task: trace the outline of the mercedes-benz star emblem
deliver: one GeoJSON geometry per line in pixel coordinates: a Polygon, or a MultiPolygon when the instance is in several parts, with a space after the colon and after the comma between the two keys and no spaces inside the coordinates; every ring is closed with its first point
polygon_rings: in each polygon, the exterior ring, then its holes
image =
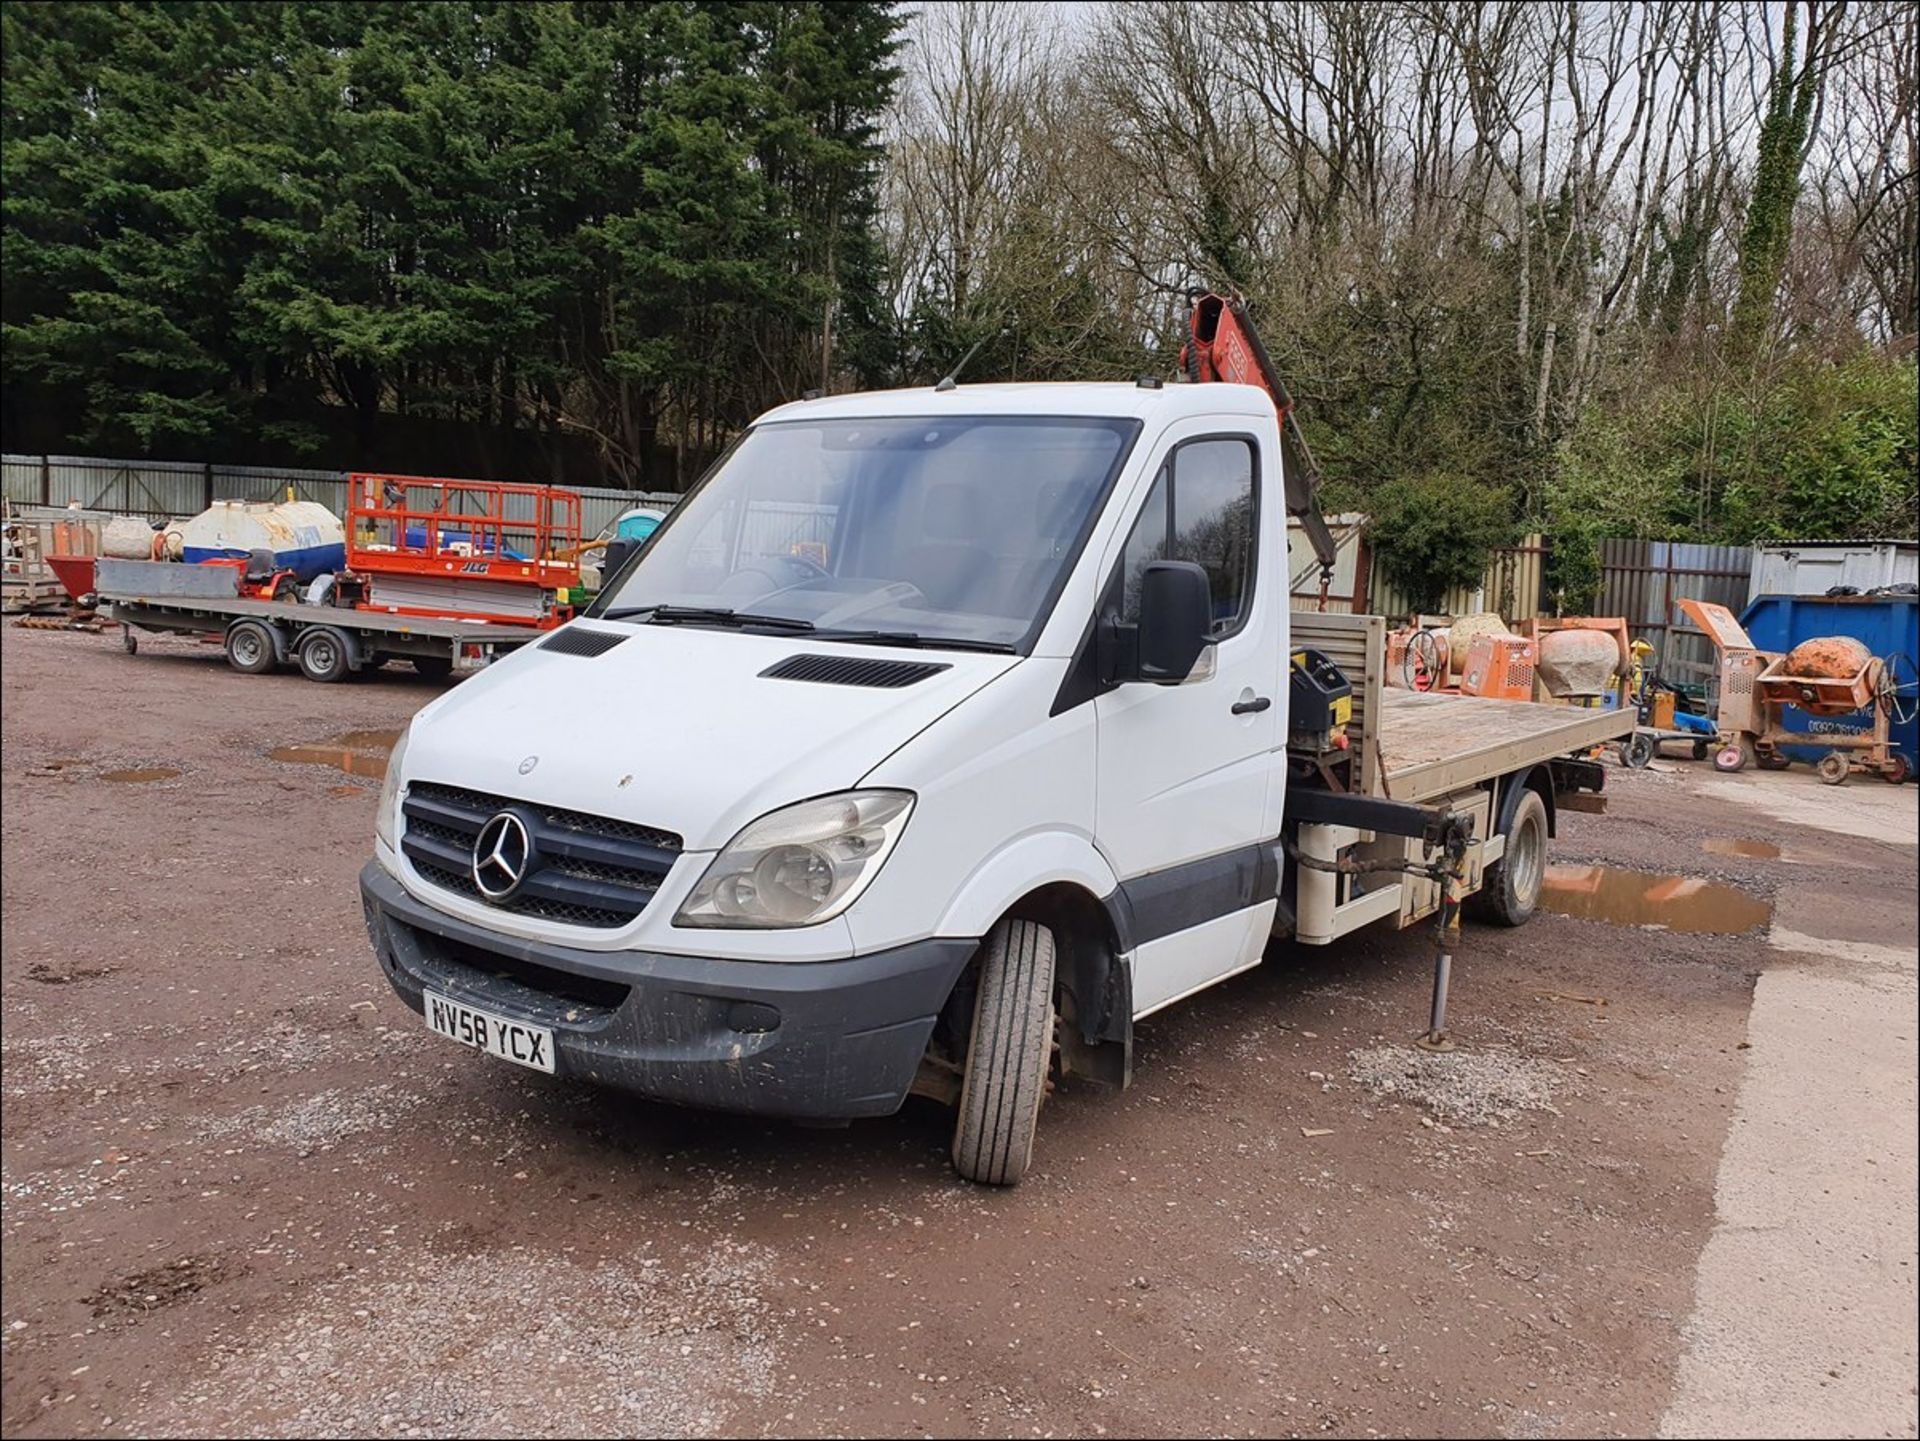
{"type": "Polygon", "coordinates": [[[482,897],[497,904],[511,897],[528,874],[533,860],[533,843],[527,827],[518,815],[510,811],[502,811],[490,817],[474,840],[470,875],[482,897]]]}
{"type": "Polygon", "coordinates": [[[528,774],[538,765],[538,755],[529,755],[518,765],[519,774],[524,775],[528,774]]]}

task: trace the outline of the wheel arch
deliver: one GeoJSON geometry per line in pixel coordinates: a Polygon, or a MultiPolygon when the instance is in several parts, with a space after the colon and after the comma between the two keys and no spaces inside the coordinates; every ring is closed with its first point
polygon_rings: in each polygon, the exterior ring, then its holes
{"type": "Polygon", "coordinates": [[[1495,835],[1507,834],[1524,794],[1530,790],[1539,795],[1546,810],[1548,835],[1550,839],[1557,837],[1557,810],[1550,766],[1543,764],[1535,764],[1508,776],[1503,783],[1497,820],[1491,832],[1495,835]]]}
{"type": "MultiPolygon", "coordinates": [[[[1026,920],[1045,925],[1053,935],[1055,947],[1058,1060],[1062,1074],[1083,1076],[1119,1089],[1130,1082],[1132,1027],[1131,973],[1109,910],[1101,897],[1079,879],[1046,879],[1010,900],[993,920],[978,932],[984,937],[1008,920],[1026,920]]],[[[980,958],[978,953],[955,981],[935,1025],[934,1038],[953,1060],[963,1060],[971,1026],[980,958]]]]}

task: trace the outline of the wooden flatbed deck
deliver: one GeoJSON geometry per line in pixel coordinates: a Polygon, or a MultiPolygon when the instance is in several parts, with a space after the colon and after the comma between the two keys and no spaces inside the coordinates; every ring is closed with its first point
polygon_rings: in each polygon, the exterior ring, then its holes
{"type": "Polygon", "coordinates": [[[1567,706],[1423,693],[1385,687],[1379,694],[1378,741],[1386,794],[1397,800],[1421,801],[1525,766],[1631,734],[1636,720],[1631,708],[1606,711],[1567,706]]]}

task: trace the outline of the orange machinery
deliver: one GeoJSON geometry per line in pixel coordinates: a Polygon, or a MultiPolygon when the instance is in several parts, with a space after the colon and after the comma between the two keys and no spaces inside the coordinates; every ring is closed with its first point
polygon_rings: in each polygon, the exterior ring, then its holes
{"type": "Polygon", "coordinates": [[[548,628],[571,619],[573,594],[580,588],[581,497],[575,492],[547,486],[359,473],[349,477],[346,566],[358,589],[357,608],[400,614],[465,619],[548,628]]]}
{"type": "Polygon", "coordinates": [[[1531,702],[1534,698],[1536,643],[1529,637],[1507,634],[1482,633],[1472,639],[1460,677],[1459,692],[1463,695],[1531,702]]]}

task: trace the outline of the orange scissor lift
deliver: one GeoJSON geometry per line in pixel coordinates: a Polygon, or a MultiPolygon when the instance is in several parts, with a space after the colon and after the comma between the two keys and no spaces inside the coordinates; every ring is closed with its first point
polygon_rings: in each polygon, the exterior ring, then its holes
{"type": "Polygon", "coordinates": [[[581,541],[582,499],[576,492],[543,486],[356,472],[350,477],[346,564],[358,590],[355,607],[387,613],[549,628],[570,620],[581,577],[577,556],[581,541]]]}

